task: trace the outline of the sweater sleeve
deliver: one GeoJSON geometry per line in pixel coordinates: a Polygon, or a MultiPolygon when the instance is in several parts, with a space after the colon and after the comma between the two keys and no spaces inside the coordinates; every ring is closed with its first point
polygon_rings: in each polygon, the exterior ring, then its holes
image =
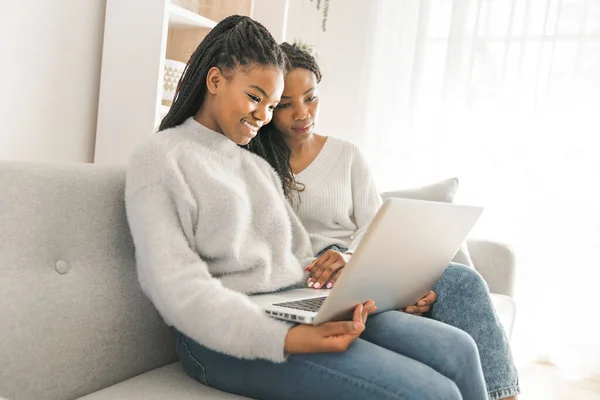
{"type": "Polygon", "coordinates": [[[365,158],[358,147],[353,146],[354,155],[351,167],[351,187],[354,215],[354,219],[358,228],[348,249],[352,253],[355,251],[363,236],[382,204],[382,200],[365,158]]]}
{"type": "Polygon", "coordinates": [[[279,362],[284,362],[284,343],[290,325],[267,317],[246,295],[226,288],[210,274],[207,264],[200,258],[189,238],[189,233],[194,231],[191,216],[193,208],[188,197],[186,202],[185,189],[178,186],[177,193],[167,185],[155,184],[138,190],[126,197],[127,214],[135,246],[139,281],[144,291],[167,323],[175,327],[196,341],[214,350],[240,358],[251,359],[259,358],[279,362]]]}

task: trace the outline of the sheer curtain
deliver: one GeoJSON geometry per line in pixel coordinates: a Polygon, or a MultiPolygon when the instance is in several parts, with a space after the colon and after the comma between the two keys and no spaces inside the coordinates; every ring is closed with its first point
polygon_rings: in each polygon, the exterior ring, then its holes
{"type": "Polygon", "coordinates": [[[364,148],[381,190],[421,184],[456,175],[461,181],[457,201],[484,205],[486,210],[473,235],[507,242],[515,248],[518,262],[517,289],[518,315],[513,342],[517,359],[551,361],[574,375],[600,374],[600,334],[598,290],[600,283],[600,0],[431,0],[409,1],[380,0],[374,3],[377,9],[371,61],[367,72],[369,92],[366,103],[364,148]]]}

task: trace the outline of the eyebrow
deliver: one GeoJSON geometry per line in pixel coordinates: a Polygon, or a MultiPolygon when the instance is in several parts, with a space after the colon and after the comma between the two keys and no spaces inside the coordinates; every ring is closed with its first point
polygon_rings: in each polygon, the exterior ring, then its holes
{"type": "MultiPolygon", "coordinates": [[[[305,95],[314,90],[316,88],[312,87],[311,88],[304,92],[303,95],[305,95]]],[[[287,99],[291,98],[291,96],[282,96],[282,99],[287,99]]]]}

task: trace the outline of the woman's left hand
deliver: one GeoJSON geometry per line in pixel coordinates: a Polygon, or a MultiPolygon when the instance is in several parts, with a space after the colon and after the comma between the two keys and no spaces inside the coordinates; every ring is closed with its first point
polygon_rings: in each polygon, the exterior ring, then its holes
{"type": "Polygon", "coordinates": [[[430,292],[419,300],[415,305],[407,307],[405,310],[400,310],[407,313],[416,315],[420,316],[424,313],[428,312],[433,304],[437,300],[437,296],[434,291],[430,291],[430,292]]]}
{"type": "Polygon", "coordinates": [[[344,254],[334,250],[327,250],[326,252],[305,269],[311,272],[307,282],[309,287],[316,289],[324,288],[331,289],[341,273],[342,268],[347,264],[351,256],[348,254],[344,254]]]}

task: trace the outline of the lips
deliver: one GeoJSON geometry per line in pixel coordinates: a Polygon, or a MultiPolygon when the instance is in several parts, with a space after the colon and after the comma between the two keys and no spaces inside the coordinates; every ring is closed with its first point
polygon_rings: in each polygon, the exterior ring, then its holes
{"type": "Polygon", "coordinates": [[[292,127],[292,130],[299,133],[304,133],[308,132],[313,125],[313,123],[310,123],[310,124],[299,127],[292,127]]]}

